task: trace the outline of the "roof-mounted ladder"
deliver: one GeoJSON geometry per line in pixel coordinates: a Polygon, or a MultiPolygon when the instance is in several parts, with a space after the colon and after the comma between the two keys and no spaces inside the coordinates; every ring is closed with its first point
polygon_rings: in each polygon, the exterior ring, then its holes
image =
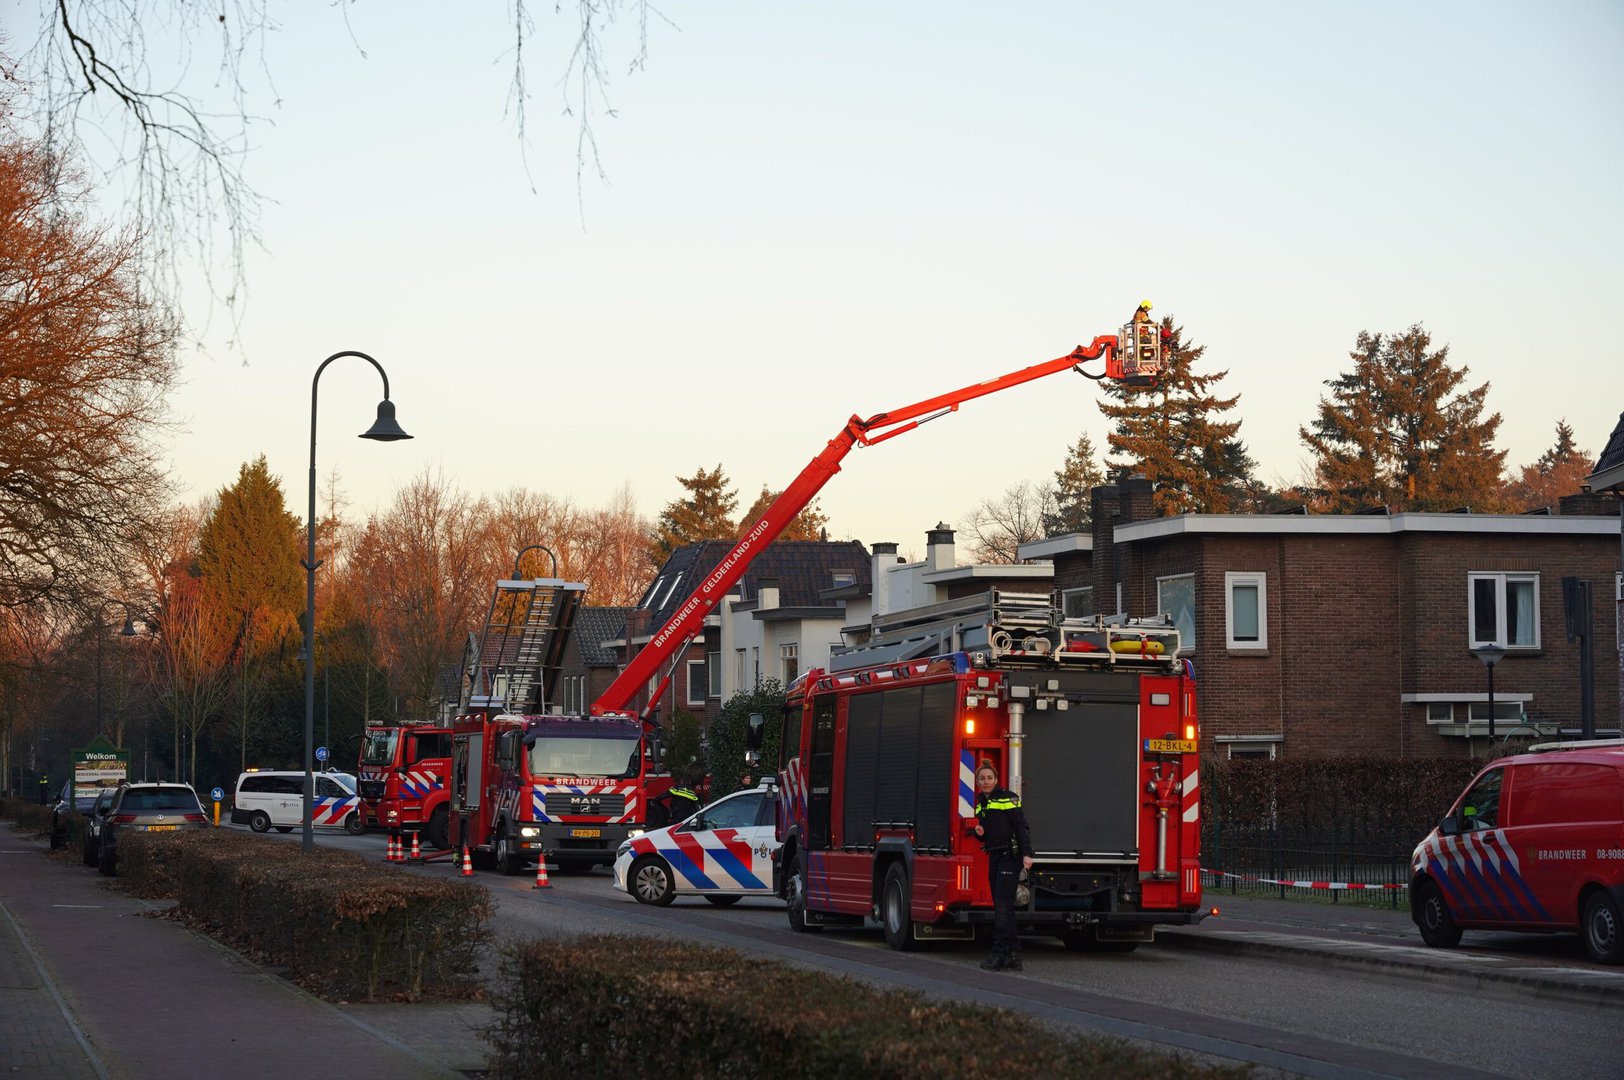
{"type": "Polygon", "coordinates": [[[548,702],[553,701],[566,648],[586,592],[585,584],[553,578],[526,580],[501,580],[496,583],[487,617],[465,680],[466,708],[535,714],[546,711],[548,702]]]}

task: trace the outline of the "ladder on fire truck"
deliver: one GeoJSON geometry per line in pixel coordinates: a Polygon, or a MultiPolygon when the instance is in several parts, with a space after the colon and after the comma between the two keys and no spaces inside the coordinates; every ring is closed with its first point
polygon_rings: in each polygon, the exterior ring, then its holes
{"type": "Polygon", "coordinates": [[[1122,616],[1063,619],[1052,594],[1015,592],[992,588],[986,592],[873,618],[870,638],[860,643],[832,648],[828,670],[841,671],[958,652],[976,653],[1005,666],[1035,665],[1118,664],[1175,667],[1180,642],[1178,629],[1166,618],[1129,619],[1122,616]]]}
{"type": "Polygon", "coordinates": [[[541,713],[553,699],[576,616],[586,594],[585,584],[552,578],[528,580],[510,579],[496,582],[482,633],[471,645],[471,655],[464,681],[464,709],[525,713],[541,713]]]}

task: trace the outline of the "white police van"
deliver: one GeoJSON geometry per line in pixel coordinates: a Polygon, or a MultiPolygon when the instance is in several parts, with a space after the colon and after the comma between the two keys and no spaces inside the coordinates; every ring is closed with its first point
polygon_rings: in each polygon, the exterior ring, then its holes
{"type": "MultiPolygon", "coordinates": [[[[230,821],[262,833],[273,827],[285,834],[302,826],[304,772],[288,771],[248,771],[238,777],[230,821]]],[[[315,774],[315,791],[312,806],[312,825],[318,828],[342,828],[355,836],[365,832],[365,820],[354,777],[344,773],[326,772],[315,774]]]]}

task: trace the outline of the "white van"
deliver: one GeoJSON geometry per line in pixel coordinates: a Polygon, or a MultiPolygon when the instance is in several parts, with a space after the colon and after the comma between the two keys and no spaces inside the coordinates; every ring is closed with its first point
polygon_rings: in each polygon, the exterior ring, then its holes
{"type": "MultiPolygon", "coordinates": [[[[252,771],[241,774],[237,782],[230,822],[262,833],[273,827],[284,834],[302,825],[302,812],[304,773],[289,771],[252,771]]],[[[358,836],[365,830],[364,812],[352,778],[343,773],[316,773],[311,823],[318,828],[342,828],[358,836]]]]}

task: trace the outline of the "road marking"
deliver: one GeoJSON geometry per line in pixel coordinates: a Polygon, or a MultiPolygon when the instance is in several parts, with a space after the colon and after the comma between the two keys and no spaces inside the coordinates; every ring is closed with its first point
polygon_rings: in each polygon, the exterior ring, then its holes
{"type": "Polygon", "coordinates": [[[97,910],[101,909],[104,905],[72,904],[53,904],[52,907],[62,909],[88,909],[97,910]]]}

